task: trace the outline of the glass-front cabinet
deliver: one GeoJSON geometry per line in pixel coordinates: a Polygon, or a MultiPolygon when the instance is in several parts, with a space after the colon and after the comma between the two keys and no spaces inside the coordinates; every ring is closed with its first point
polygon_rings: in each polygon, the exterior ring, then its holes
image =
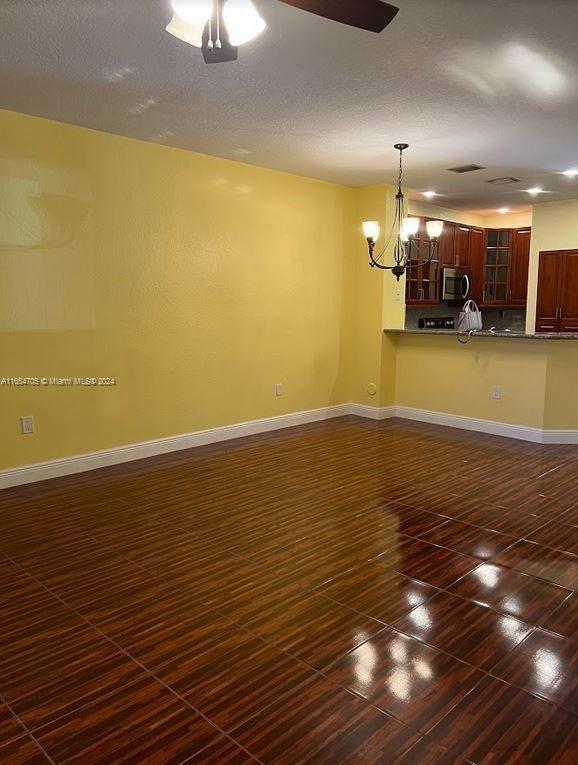
{"type": "Polygon", "coordinates": [[[509,299],[511,261],[512,257],[512,229],[497,230],[489,229],[486,236],[486,257],[485,261],[483,295],[482,300],[483,304],[507,304],[509,299]]]}
{"type": "Polygon", "coordinates": [[[431,241],[427,234],[426,227],[426,219],[420,217],[420,224],[417,235],[411,245],[410,258],[410,266],[406,273],[406,305],[434,305],[439,303],[439,262],[437,258],[424,265],[424,261],[428,258],[430,253],[431,241]]]}

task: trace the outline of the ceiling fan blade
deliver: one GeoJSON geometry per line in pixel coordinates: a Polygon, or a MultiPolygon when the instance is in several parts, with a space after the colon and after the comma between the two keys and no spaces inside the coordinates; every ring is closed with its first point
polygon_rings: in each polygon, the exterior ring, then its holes
{"type": "Polygon", "coordinates": [[[388,26],[398,13],[398,8],[380,0],[280,0],[285,3],[292,6],[344,24],[379,33],[388,26]]]}

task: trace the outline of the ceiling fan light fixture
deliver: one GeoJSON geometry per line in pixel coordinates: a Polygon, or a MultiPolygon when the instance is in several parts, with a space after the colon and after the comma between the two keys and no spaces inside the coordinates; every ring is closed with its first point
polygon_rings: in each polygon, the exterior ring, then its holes
{"type": "Polygon", "coordinates": [[[232,45],[237,46],[242,45],[252,40],[264,31],[267,25],[254,6],[252,0],[227,0],[223,9],[223,16],[229,35],[229,40],[232,45]]]}

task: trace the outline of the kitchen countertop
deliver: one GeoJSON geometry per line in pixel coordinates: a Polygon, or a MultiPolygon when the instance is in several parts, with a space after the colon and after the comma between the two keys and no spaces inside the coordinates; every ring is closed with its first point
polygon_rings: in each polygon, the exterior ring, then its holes
{"type": "MultiPolygon", "coordinates": [[[[551,333],[527,334],[522,332],[494,331],[485,330],[472,333],[472,337],[494,337],[501,338],[535,340],[545,340],[549,341],[560,340],[578,340],[578,333],[551,333]]],[[[384,334],[427,335],[433,335],[456,336],[456,330],[432,329],[385,329],[384,334]]]]}

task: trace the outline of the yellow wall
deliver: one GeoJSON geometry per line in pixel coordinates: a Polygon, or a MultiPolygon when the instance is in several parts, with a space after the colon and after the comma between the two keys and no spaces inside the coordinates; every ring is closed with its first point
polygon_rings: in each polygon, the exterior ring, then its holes
{"type": "Polygon", "coordinates": [[[409,205],[409,214],[414,215],[428,217],[459,223],[470,226],[484,226],[484,218],[479,215],[465,211],[460,211],[444,207],[440,205],[436,205],[410,200],[409,205]]]}
{"type": "Polygon", "coordinates": [[[486,216],[482,218],[482,226],[486,228],[518,228],[527,227],[532,225],[532,215],[531,211],[526,213],[513,213],[501,215],[486,216]]]}
{"type": "MultiPolygon", "coordinates": [[[[360,222],[379,218],[385,233],[391,227],[395,189],[385,185],[353,189],[21,115],[0,112],[0,377],[116,377],[116,387],[0,387],[0,469],[276,415],[349,402],[381,407],[395,404],[536,427],[578,427],[578,411],[572,386],[578,371],[578,349],[529,341],[478,340],[465,349],[452,338],[384,336],[383,329],[404,326],[404,283],[397,284],[390,273],[370,269],[360,222]],[[19,417],[34,414],[38,431],[32,436],[19,435],[19,417]],[[503,401],[493,402],[488,394],[493,384],[503,385],[503,401]],[[275,398],[275,383],[283,383],[286,395],[275,398]]],[[[578,202],[537,205],[534,215],[533,269],[540,249],[578,246],[575,224],[578,202]]]]}
{"type": "MultiPolygon", "coordinates": [[[[393,374],[395,354],[382,332],[383,328],[400,328],[404,326],[405,316],[405,286],[403,280],[398,284],[389,272],[370,267],[366,243],[361,230],[361,222],[365,220],[379,220],[383,234],[378,246],[384,244],[385,233],[391,229],[396,189],[386,185],[378,185],[355,190],[351,203],[347,230],[349,234],[344,280],[344,314],[347,318],[343,334],[347,351],[344,357],[347,361],[343,383],[349,395],[348,400],[360,404],[377,407],[392,405],[394,392],[393,374]]],[[[388,264],[391,260],[391,253],[385,259],[388,264]]]]}
{"type": "MultiPolygon", "coordinates": [[[[313,409],[349,400],[344,357],[349,347],[343,337],[344,274],[353,190],[339,186],[7,112],[0,114],[0,376],[113,376],[119,381],[115,388],[0,388],[0,468],[14,466],[289,412],[313,409]],[[19,435],[19,417],[31,414],[36,417],[37,433],[31,437],[19,435]],[[275,398],[275,383],[285,385],[285,396],[275,398]]],[[[376,326],[376,344],[382,342],[380,328],[376,326]]]]}
{"type": "Polygon", "coordinates": [[[578,199],[564,201],[543,203],[535,205],[533,209],[533,221],[529,276],[526,332],[531,333],[535,332],[537,286],[538,278],[539,253],[543,251],[565,249],[578,249],[578,199]]]}
{"type": "Polygon", "coordinates": [[[396,405],[517,425],[539,428],[543,428],[547,365],[548,341],[519,340],[496,338],[475,338],[467,345],[460,345],[455,336],[439,336],[410,335],[397,337],[396,405]],[[495,401],[490,396],[494,385],[502,386],[503,398],[495,401]]]}

